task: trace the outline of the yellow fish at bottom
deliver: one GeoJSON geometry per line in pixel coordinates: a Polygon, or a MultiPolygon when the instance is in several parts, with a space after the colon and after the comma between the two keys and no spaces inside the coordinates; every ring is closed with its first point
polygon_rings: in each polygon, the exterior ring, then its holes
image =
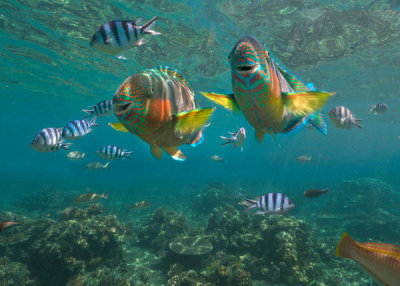
{"type": "Polygon", "coordinates": [[[336,248],[336,256],[353,259],[368,272],[375,281],[381,285],[388,286],[400,286],[400,246],[390,244],[376,243],[359,243],[352,239],[347,233],[343,233],[342,237],[336,248]]]}

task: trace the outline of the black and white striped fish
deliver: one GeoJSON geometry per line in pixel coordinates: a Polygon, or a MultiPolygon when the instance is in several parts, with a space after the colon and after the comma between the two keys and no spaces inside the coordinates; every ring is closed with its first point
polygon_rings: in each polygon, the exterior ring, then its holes
{"type": "Polygon", "coordinates": [[[257,211],[252,214],[258,215],[269,214],[283,214],[295,206],[290,199],[285,195],[281,193],[269,193],[262,196],[258,197],[254,200],[246,199],[245,201],[250,205],[245,211],[251,211],[257,209],[261,209],[257,211]]]}
{"type": "Polygon", "coordinates": [[[74,120],[68,123],[64,128],[62,132],[62,137],[66,139],[73,140],[78,139],[92,131],[91,126],[97,126],[99,125],[95,123],[97,117],[95,117],[89,121],[85,119],[81,120],[74,120]]]}
{"type": "Polygon", "coordinates": [[[162,34],[151,29],[158,17],[154,17],[142,26],[137,25],[141,19],[129,20],[116,20],[106,23],[99,27],[92,37],[89,45],[97,50],[106,54],[115,55],[130,48],[144,44],[144,40],[141,36],[146,34],[157,35],[162,34]]]}
{"type": "Polygon", "coordinates": [[[127,158],[131,158],[130,156],[132,152],[112,145],[107,145],[103,147],[98,151],[97,152],[98,155],[107,160],[115,160],[127,158]]]}
{"type": "Polygon", "coordinates": [[[100,102],[95,105],[89,106],[88,109],[82,109],[82,111],[87,113],[88,114],[87,117],[91,116],[93,113],[96,117],[107,116],[108,116],[112,114],[113,110],[113,105],[112,100],[105,100],[100,102]]]}
{"type": "Polygon", "coordinates": [[[387,112],[388,110],[388,106],[384,103],[380,103],[373,105],[369,105],[370,109],[369,112],[370,112],[376,115],[379,114],[383,114],[387,112]]]}
{"type": "Polygon", "coordinates": [[[361,119],[357,119],[349,109],[343,106],[339,106],[334,108],[329,112],[329,116],[332,122],[337,128],[344,129],[351,129],[354,125],[359,128],[361,129],[363,127],[360,125],[361,119]]]}
{"type": "Polygon", "coordinates": [[[59,150],[62,148],[68,150],[71,143],[64,143],[62,139],[62,128],[45,128],[40,131],[35,137],[31,143],[31,147],[37,151],[42,152],[54,152],[59,150]]]}

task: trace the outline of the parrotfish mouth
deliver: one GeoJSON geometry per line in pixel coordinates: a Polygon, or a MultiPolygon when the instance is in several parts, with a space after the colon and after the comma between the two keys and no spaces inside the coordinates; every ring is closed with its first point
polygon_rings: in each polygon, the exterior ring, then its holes
{"type": "Polygon", "coordinates": [[[258,67],[261,65],[257,63],[258,64],[251,64],[253,65],[248,64],[244,64],[238,65],[235,67],[236,71],[237,71],[241,74],[248,74],[253,72],[258,69],[258,67]]]}
{"type": "Polygon", "coordinates": [[[117,116],[121,116],[128,112],[130,109],[132,103],[114,103],[114,112],[117,116]]]}

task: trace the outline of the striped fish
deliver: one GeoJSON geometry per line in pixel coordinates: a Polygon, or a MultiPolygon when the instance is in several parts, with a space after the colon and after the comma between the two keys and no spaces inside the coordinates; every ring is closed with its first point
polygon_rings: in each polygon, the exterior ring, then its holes
{"type": "Polygon", "coordinates": [[[42,152],[54,152],[59,150],[62,148],[68,150],[71,143],[64,143],[62,139],[62,128],[45,128],[40,131],[35,137],[31,143],[31,147],[37,151],[42,152]]]}
{"type": "Polygon", "coordinates": [[[357,119],[349,109],[343,106],[338,106],[334,108],[329,112],[329,116],[332,122],[337,128],[344,129],[351,129],[354,125],[359,128],[361,129],[363,127],[359,124],[361,121],[361,119],[357,119]]]}
{"type": "Polygon", "coordinates": [[[130,48],[144,44],[144,40],[141,36],[146,34],[157,35],[162,34],[151,29],[158,17],[155,17],[142,26],[138,26],[138,24],[141,19],[129,20],[116,20],[106,23],[99,27],[92,37],[90,42],[90,46],[101,52],[106,54],[115,55],[130,48]]]}
{"type": "Polygon", "coordinates": [[[367,271],[370,275],[379,285],[392,286],[400,286],[400,246],[390,244],[366,242],[360,243],[352,239],[347,233],[343,233],[342,237],[337,246],[335,252],[337,256],[351,259],[355,261],[367,271]]]}
{"type": "Polygon", "coordinates": [[[99,125],[94,122],[96,121],[96,117],[93,118],[93,119],[89,121],[85,119],[81,120],[74,120],[68,123],[64,128],[62,132],[62,137],[70,140],[74,140],[78,139],[91,132],[92,131],[91,126],[97,126],[99,125]]]}
{"type": "Polygon", "coordinates": [[[252,213],[256,215],[269,214],[282,214],[286,212],[290,209],[294,207],[294,205],[290,199],[285,195],[281,193],[269,193],[262,196],[258,197],[254,200],[246,199],[245,201],[250,204],[246,211],[251,211],[257,209],[261,209],[256,212],[252,213]]]}
{"type": "Polygon", "coordinates": [[[88,109],[82,109],[82,111],[88,114],[86,118],[94,114],[97,117],[105,116],[109,116],[111,115],[113,111],[113,107],[112,100],[105,100],[100,102],[95,105],[89,106],[88,109]]]}
{"type": "Polygon", "coordinates": [[[98,151],[97,152],[98,155],[107,160],[115,160],[127,158],[131,158],[130,156],[132,152],[112,145],[107,145],[103,147],[98,151]]]}
{"type": "Polygon", "coordinates": [[[380,103],[373,105],[369,105],[370,109],[369,112],[375,114],[375,115],[379,114],[383,114],[387,112],[388,110],[388,106],[384,103],[380,103]]]}

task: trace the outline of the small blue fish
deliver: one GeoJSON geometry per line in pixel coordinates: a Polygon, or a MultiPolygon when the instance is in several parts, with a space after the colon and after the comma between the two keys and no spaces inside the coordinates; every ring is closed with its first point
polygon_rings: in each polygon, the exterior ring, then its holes
{"type": "Polygon", "coordinates": [[[71,143],[64,143],[62,139],[62,128],[45,128],[40,131],[35,137],[31,143],[31,147],[37,151],[42,152],[54,152],[59,150],[62,148],[68,150],[71,143]]]}
{"type": "Polygon", "coordinates": [[[130,156],[132,152],[112,145],[107,145],[103,147],[98,151],[97,152],[98,155],[107,160],[115,160],[127,158],[131,158],[130,156]]]}
{"type": "Polygon", "coordinates": [[[100,102],[95,105],[89,106],[89,109],[82,109],[82,111],[87,113],[88,114],[86,118],[94,114],[96,117],[109,116],[111,115],[113,111],[113,107],[112,100],[105,100],[100,102]]]}
{"type": "Polygon", "coordinates": [[[92,131],[91,127],[94,126],[99,126],[95,122],[97,118],[98,117],[94,117],[93,119],[89,121],[85,119],[81,120],[74,120],[68,123],[64,128],[62,133],[62,137],[66,139],[73,140],[74,140],[78,139],[91,132],[92,131]]]}
{"type": "Polygon", "coordinates": [[[130,48],[144,44],[144,39],[140,37],[146,34],[155,35],[160,35],[160,33],[151,29],[158,17],[154,17],[142,26],[137,25],[141,19],[139,18],[135,20],[116,20],[106,23],[99,27],[92,37],[90,42],[90,46],[101,52],[106,54],[115,55],[130,48]]]}

